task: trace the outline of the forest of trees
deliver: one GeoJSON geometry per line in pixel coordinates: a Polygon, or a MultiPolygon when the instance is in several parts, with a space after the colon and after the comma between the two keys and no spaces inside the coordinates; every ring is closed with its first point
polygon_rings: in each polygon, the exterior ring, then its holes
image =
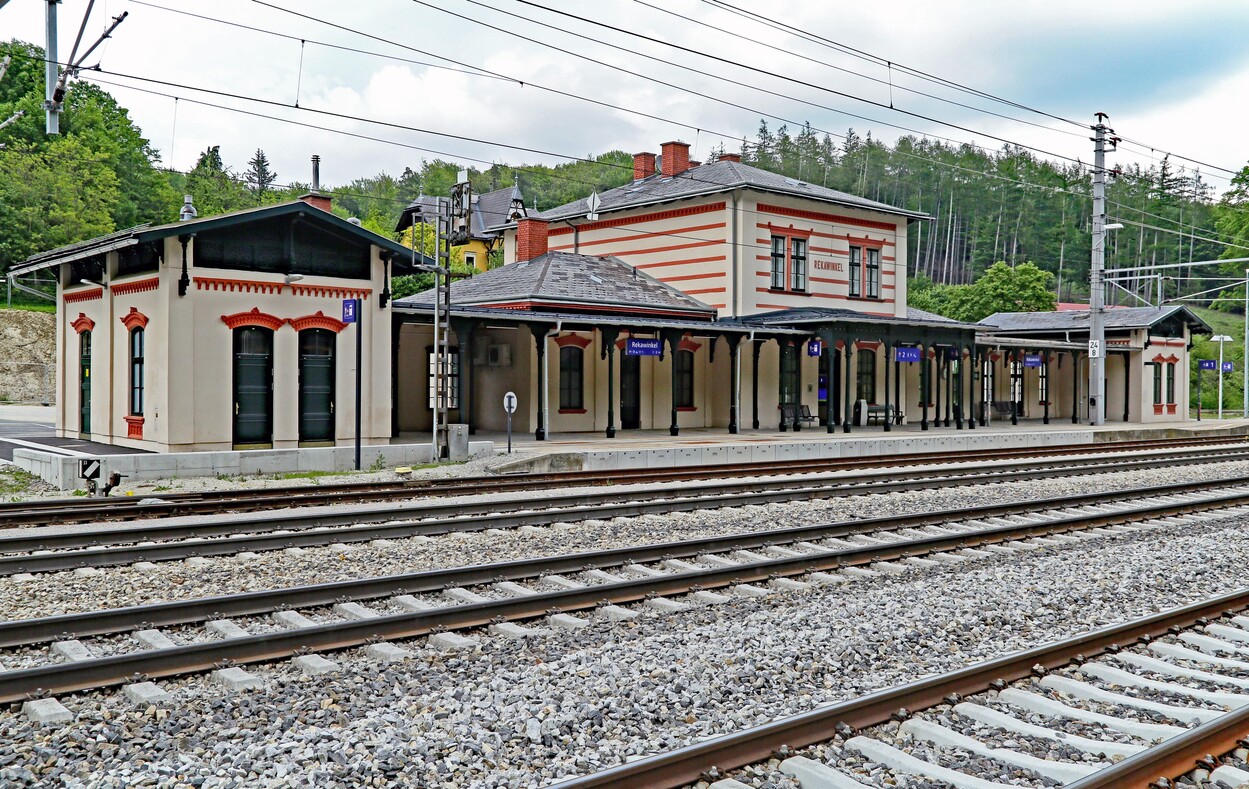
{"type": "MultiPolygon", "coordinates": [[[[817,134],[808,126],[795,130],[761,123],[754,138],[740,143],[744,162],[801,180],[926,213],[933,221],[912,223],[908,264],[928,307],[946,308],[940,289],[974,282],[999,260],[1012,268],[1028,261],[1036,265],[1060,301],[1086,300],[1090,249],[1091,179],[1086,166],[1042,160],[1029,151],[1008,146],[992,151],[907,135],[891,145],[851,130],[840,140],[817,134]]],[[[15,56],[0,83],[0,124],[23,111],[0,131],[0,275],[31,254],[140,223],[174,221],[184,193],[192,194],[200,216],[292,200],[310,187],[275,172],[264,150],[226,151],[211,145],[188,173],[163,169],[156,151],[113,97],[83,80],[71,83],[59,137],[44,135],[42,50],[32,44],[15,41],[0,45],[0,56],[15,56]]],[[[1219,202],[1198,172],[1176,167],[1164,158],[1147,169],[1129,166],[1108,185],[1108,210],[1113,220],[1133,223],[1110,235],[1107,252],[1108,268],[1139,262],[1172,263],[1249,255],[1249,168],[1244,169],[1219,202]],[[1238,244],[1229,248],[1205,239],[1220,239],[1238,244]]],[[[632,173],[630,153],[612,150],[589,159],[552,166],[497,164],[485,169],[466,168],[477,192],[519,184],[527,204],[542,210],[629,182],[632,173]]],[[[336,214],[359,217],[365,227],[390,236],[401,208],[419,194],[447,195],[462,165],[436,158],[396,168],[398,176],[382,173],[361,177],[331,189],[336,214]]],[[[1218,286],[1216,267],[1171,270],[1175,277],[1162,285],[1169,296],[1218,286]]],[[[1236,310],[1242,289],[1234,289],[1222,306],[1236,310]]],[[[1126,304],[1137,303],[1120,291],[1109,299],[1126,304]]]]}

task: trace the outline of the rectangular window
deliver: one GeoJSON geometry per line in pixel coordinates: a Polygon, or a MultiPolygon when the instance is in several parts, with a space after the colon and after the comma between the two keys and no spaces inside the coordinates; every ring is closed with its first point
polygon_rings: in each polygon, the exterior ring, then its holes
{"type": "Polygon", "coordinates": [[[1163,403],[1163,378],[1162,374],[1163,372],[1161,363],[1152,363],[1153,371],[1153,404],[1160,405],[1163,403]]]}
{"type": "Polygon", "coordinates": [[[673,354],[674,374],[674,400],[676,408],[694,408],[694,355],[691,351],[679,350],[673,354]]]}
{"type": "Polygon", "coordinates": [[[130,334],[130,416],[143,416],[144,402],[144,328],[134,328],[130,334]]]}
{"type": "Polygon", "coordinates": [[[856,374],[857,390],[857,399],[866,401],[870,404],[876,403],[876,353],[872,350],[858,350],[857,357],[857,370],[856,374]]]}
{"type": "Polygon", "coordinates": [[[464,252],[464,261],[465,267],[471,270],[475,270],[477,266],[477,255],[473,252],[464,252]]]}
{"type": "Polygon", "coordinates": [[[807,239],[794,237],[790,239],[791,251],[790,259],[791,277],[791,289],[800,292],[805,292],[807,288],[807,239]]]}
{"type": "Polygon", "coordinates": [[[880,299],[880,250],[875,248],[869,248],[865,250],[866,254],[866,278],[865,289],[866,297],[872,299],[880,299]]]}
{"type": "Polygon", "coordinates": [[[771,236],[771,288],[781,290],[785,288],[785,276],[786,236],[771,236]]]}
{"type": "Polygon", "coordinates": [[[785,405],[796,405],[799,401],[800,377],[799,354],[799,345],[781,345],[780,404],[785,405]]]}
{"type": "Polygon", "coordinates": [[[1175,396],[1176,382],[1176,363],[1172,362],[1167,364],[1166,383],[1167,403],[1172,404],[1176,402],[1175,396]]]}
{"type": "Polygon", "coordinates": [[[584,408],[583,389],[583,364],[584,354],[582,349],[574,346],[565,346],[560,349],[559,366],[559,409],[564,410],[579,410],[584,408]]]}
{"type": "Polygon", "coordinates": [[[458,408],[459,359],[459,349],[455,347],[450,348],[446,359],[439,370],[435,370],[437,357],[432,346],[427,348],[428,358],[428,402],[432,405],[437,402],[441,410],[458,408]],[[445,400],[439,390],[439,382],[440,378],[445,380],[445,400]]]}
{"type": "Polygon", "coordinates": [[[859,297],[861,293],[860,280],[861,282],[862,254],[862,248],[857,246],[850,246],[849,251],[849,297],[859,297]]]}

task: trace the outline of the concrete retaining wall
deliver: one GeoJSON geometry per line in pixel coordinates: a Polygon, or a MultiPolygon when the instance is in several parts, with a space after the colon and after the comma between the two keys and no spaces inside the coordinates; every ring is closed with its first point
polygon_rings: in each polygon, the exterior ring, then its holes
{"type": "MultiPolygon", "coordinates": [[[[354,447],[326,447],[318,448],[153,454],[101,455],[101,481],[116,470],[130,481],[203,476],[224,476],[313,471],[346,471],[354,468],[354,447]]],[[[85,481],[78,478],[80,457],[72,457],[19,447],[13,451],[13,463],[62,490],[85,489],[85,481]]],[[[376,445],[362,447],[361,464],[366,469],[379,462],[384,467],[429,463],[431,449],[429,444],[402,444],[398,445],[376,445]]],[[[494,455],[494,443],[490,441],[470,441],[469,458],[494,455]]]]}

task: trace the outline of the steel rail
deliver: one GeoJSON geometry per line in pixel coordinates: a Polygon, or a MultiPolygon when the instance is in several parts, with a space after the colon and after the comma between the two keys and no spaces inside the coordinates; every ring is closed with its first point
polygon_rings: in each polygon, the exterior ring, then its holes
{"type": "MultiPolygon", "coordinates": [[[[123,498],[97,500],[56,499],[39,502],[0,503],[0,527],[25,526],[108,520],[132,520],[195,514],[247,511],[334,503],[347,499],[353,503],[431,496],[449,496],[466,493],[523,491],[538,488],[635,484],[765,474],[792,474],[903,465],[920,465],[988,459],[1043,457],[1057,455],[1120,453],[1151,451],[1214,444],[1232,445],[1245,442],[1242,437],[1212,437],[1180,440],[1149,440],[1108,444],[1086,444],[1057,447],[901,455],[735,464],[685,469],[630,469],[610,471],[552,472],[436,480],[404,480],[386,483],[353,483],[261,489],[167,493],[141,499],[123,498]]],[[[1235,451],[1234,445],[1223,451],[1235,451]]]]}
{"type": "MultiPolygon", "coordinates": [[[[0,673],[0,703],[10,703],[45,693],[56,694],[117,685],[131,681],[196,673],[227,665],[266,662],[311,651],[336,651],[391,638],[414,638],[443,630],[474,628],[502,620],[532,619],[558,611],[579,611],[604,605],[635,602],[656,595],[670,595],[906,557],[964,548],[970,545],[1009,541],[1033,536],[1171,516],[1249,503],[1249,491],[1194,501],[1139,507],[1117,512],[1075,516],[1046,522],[999,526],[970,533],[919,538],[908,541],[780,558],[721,568],[684,572],[490,601],[320,625],[292,630],[98,658],[69,664],[57,664],[0,673]]],[[[620,551],[619,561],[638,561],[662,548],[678,551],[679,543],[620,551]]],[[[499,575],[498,564],[463,568],[464,573],[499,575]]],[[[570,569],[584,559],[574,556],[557,558],[555,566],[570,569]]],[[[735,548],[733,538],[712,538],[709,542],[719,541],[735,548]]],[[[438,588],[444,588],[448,570],[444,572],[438,588]]],[[[710,550],[705,544],[697,552],[710,550]]],[[[761,540],[771,535],[754,535],[761,540]]]]}
{"type": "MultiPolygon", "coordinates": [[[[839,735],[849,736],[855,731],[888,722],[901,712],[905,714],[947,703],[951,697],[977,694],[1029,676],[1038,667],[1049,671],[1144,639],[1160,636],[1173,629],[1190,627],[1203,619],[1220,617],[1227,611],[1249,608],[1249,587],[1220,596],[973,665],[949,673],[887,689],[694,744],[553,785],[550,789],[590,789],[601,786],[616,789],[671,789],[699,781],[706,775],[721,775],[724,771],[767,760],[784,747],[795,749],[827,741],[839,735]]],[[[1069,789],[1144,787],[1158,775],[1147,750],[1112,767],[1123,780],[1100,783],[1097,775],[1065,785],[1069,789]]],[[[1174,739],[1185,740],[1189,752],[1209,753],[1196,744],[1217,727],[1210,723],[1174,739]]],[[[1231,725],[1242,725],[1249,710],[1245,707],[1231,718],[1231,725]]]]}
{"type": "MultiPolygon", "coordinates": [[[[1102,465],[1096,461],[1085,464],[1060,463],[1050,467],[980,473],[976,468],[954,469],[944,476],[913,480],[906,472],[877,471],[851,477],[737,481],[690,486],[678,490],[611,491],[511,501],[512,510],[499,513],[500,502],[452,503],[437,505],[411,504],[365,512],[352,510],[336,513],[275,513],[237,521],[145,524],[130,528],[106,528],[59,533],[0,536],[0,562],[0,576],[26,572],[52,572],[83,567],[113,566],[141,561],[170,561],[195,556],[222,556],[236,553],[420,535],[547,524],[552,522],[631,516],[790,501],[1063,477],[1087,471],[1104,472],[1102,465]],[[24,551],[54,551],[32,555],[19,555],[24,551]],[[400,520],[417,512],[421,520],[400,520]]],[[[1200,457],[1127,460],[1116,464],[1115,471],[1222,462],[1222,457],[1200,457]]],[[[1166,486],[1152,490],[1193,489],[1212,486],[1209,481],[1166,486]]]]}
{"type": "MultiPolygon", "coordinates": [[[[544,575],[688,557],[884,531],[896,531],[952,522],[967,521],[1077,506],[1105,500],[1093,494],[1008,505],[994,505],[905,516],[894,516],[742,533],[491,564],[326,583],[84,613],[0,622],[0,647],[12,647],[54,640],[232,616],[264,613],[285,608],[327,605],[347,599],[364,600],[399,594],[441,591],[449,587],[538,578],[544,575]]],[[[836,552],[849,565],[881,560],[892,546],[916,546],[921,540],[910,540],[836,552]]],[[[1045,534],[1082,528],[1089,522],[1089,515],[1078,515],[1034,523],[1045,534]]],[[[1158,513],[1160,504],[1120,511],[1125,518],[1113,522],[1126,523],[1158,513]]],[[[1127,499],[1138,498],[1141,488],[1120,494],[1127,499]]],[[[964,535],[969,539],[990,529],[964,535]]],[[[1120,513],[1099,514],[1102,519],[1120,513]]],[[[1193,511],[1182,504],[1184,512],[1193,511]]]]}

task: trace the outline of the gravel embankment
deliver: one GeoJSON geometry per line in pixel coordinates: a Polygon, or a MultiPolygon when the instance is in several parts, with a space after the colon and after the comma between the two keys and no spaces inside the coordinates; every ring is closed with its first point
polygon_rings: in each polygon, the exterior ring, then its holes
{"type": "MultiPolygon", "coordinates": [[[[72,725],[39,729],[11,710],[0,714],[0,782],[106,786],[189,783],[206,786],[343,786],[522,787],[613,765],[633,755],[659,751],[979,660],[1202,598],[1243,585],[1249,538],[1240,521],[1230,519],[1157,527],[1126,535],[829,587],[733,601],[673,615],[648,612],[630,623],[596,622],[577,632],[554,632],[522,643],[483,636],[478,650],[442,654],[414,641],[409,661],[384,666],[353,650],[336,657],[345,665],[342,674],[303,680],[287,662],[249,669],[266,680],[264,688],[229,697],[200,677],[162,683],[177,699],[168,710],[132,710],[118,692],[64,698],[80,717],[72,725]]],[[[756,786],[793,786],[763,766],[745,775],[756,786]]]]}
{"type": "Polygon", "coordinates": [[[1203,480],[1249,474],[1249,461],[1237,463],[1112,473],[1093,476],[825,500],[563,524],[554,527],[397,540],[394,546],[379,548],[362,543],[345,552],[328,546],[309,548],[300,556],[270,551],[243,562],[221,557],[202,567],[190,567],[182,562],[159,562],[156,569],[104,568],[98,576],[78,577],[69,572],[39,575],[27,582],[0,581],[0,619],[18,619],[234,593],[552,555],[599,550],[759,530],[978,506],[994,503],[1119,490],[1189,480],[1203,480]]]}

